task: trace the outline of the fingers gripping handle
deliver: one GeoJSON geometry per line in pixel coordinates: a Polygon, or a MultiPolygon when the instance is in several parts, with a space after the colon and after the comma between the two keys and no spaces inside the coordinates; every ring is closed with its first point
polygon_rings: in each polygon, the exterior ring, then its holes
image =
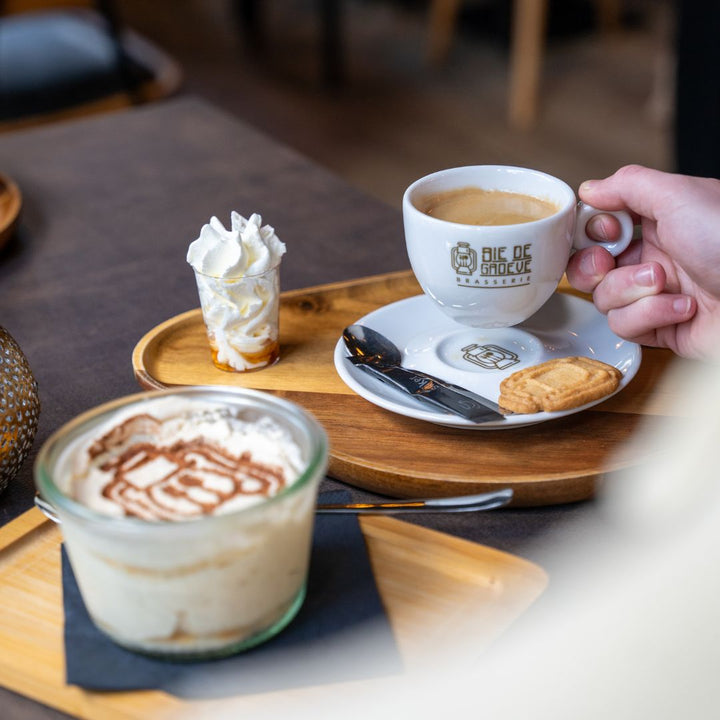
{"type": "Polygon", "coordinates": [[[582,249],[595,246],[603,247],[615,257],[626,249],[633,238],[634,226],[632,218],[627,211],[607,211],[599,210],[582,202],[578,202],[577,214],[573,245],[574,249],[582,249]],[[613,242],[604,242],[596,241],[589,237],[586,230],[587,224],[592,217],[601,214],[607,214],[616,217],[621,227],[620,238],[613,242]]]}

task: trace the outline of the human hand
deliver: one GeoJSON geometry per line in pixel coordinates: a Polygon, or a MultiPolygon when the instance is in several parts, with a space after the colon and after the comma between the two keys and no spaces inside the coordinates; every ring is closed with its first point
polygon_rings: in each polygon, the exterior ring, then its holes
{"type": "MultiPolygon", "coordinates": [[[[641,237],[616,259],[600,246],[578,251],[572,256],[567,269],[568,281],[579,290],[592,293],[595,305],[607,316],[610,328],[621,337],[646,345],[669,348],[679,355],[693,358],[720,359],[720,180],[677,175],[637,166],[625,166],[607,179],[584,182],[579,191],[581,199],[599,210],[629,210],[641,227],[641,237]]],[[[598,215],[589,223],[588,232],[596,240],[614,239],[620,234],[617,222],[612,216],[598,215]]]]}

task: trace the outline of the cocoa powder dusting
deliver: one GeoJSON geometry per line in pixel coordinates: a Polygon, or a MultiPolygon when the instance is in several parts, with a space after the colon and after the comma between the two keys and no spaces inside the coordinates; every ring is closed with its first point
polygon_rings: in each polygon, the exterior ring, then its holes
{"type": "Polygon", "coordinates": [[[140,414],[131,417],[111,430],[92,444],[88,451],[91,461],[109,450],[110,448],[120,446],[135,436],[140,435],[151,435],[155,433],[161,425],[161,421],[148,414],[140,414]]]}
{"type": "MultiPolygon", "coordinates": [[[[150,519],[170,520],[212,514],[230,500],[240,495],[268,497],[276,494],[286,486],[283,469],[253,461],[250,452],[244,452],[238,457],[201,439],[186,441],[177,441],[167,448],[143,442],[133,444],[117,456],[103,463],[100,469],[113,475],[103,490],[103,496],[121,506],[126,515],[150,519]],[[132,482],[127,475],[139,472],[159,459],[164,460],[165,474],[139,485],[132,482]]],[[[91,457],[96,457],[106,451],[109,445],[127,433],[126,423],[115,429],[91,447],[91,457]]]]}

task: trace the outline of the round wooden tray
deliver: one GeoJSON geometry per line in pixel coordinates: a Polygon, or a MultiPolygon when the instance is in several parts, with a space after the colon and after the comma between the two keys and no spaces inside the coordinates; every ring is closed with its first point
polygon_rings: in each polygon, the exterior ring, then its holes
{"type": "Polygon", "coordinates": [[[12,179],[6,175],[0,173],[0,248],[2,248],[13,234],[18,221],[22,205],[22,196],[20,190],[12,179]]]}
{"type": "Polygon", "coordinates": [[[228,385],[272,391],[301,405],[313,413],[328,431],[331,446],[330,475],[350,484],[387,495],[405,497],[460,495],[508,487],[515,489],[515,505],[547,505],[591,498],[602,476],[643,459],[637,455],[629,459],[618,452],[633,433],[644,414],[663,415],[672,405],[672,398],[656,392],[656,385],[671,355],[662,350],[645,351],[641,369],[625,390],[595,408],[564,418],[524,428],[481,432],[447,428],[390,413],[354,394],[338,377],[333,364],[333,349],[344,327],[376,308],[420,292],[411,273],[404,272],[283,294],[281,304],[281,359],[275,366],[249,373],[228,373],[214,368],[199,308],[174,317],[148,332],[135,347],[132,360],[135,375],[142,388],[151,389],[194,384],[228,385]]]}

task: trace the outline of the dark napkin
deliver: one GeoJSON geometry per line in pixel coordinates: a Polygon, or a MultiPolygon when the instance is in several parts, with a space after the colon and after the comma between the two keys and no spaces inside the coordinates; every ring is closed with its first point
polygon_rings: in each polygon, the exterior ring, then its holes
{"type": "MultiPolygon", "coordinates": [[[[62,566],[65,630],[66,682],[88,689],[121,691],[157,688],[187,698],[223,697],[375,677],[400,672],[402,661],[372,573],[364,539],[356,515],[318,515],[316,519],[306,599],[296,618],[274,638],[262,645],[232,657],[215,660],[184,662],[159,660],[128,651],[118,646],[94,626],[87,613],[64,548],[62,552],[62,566]]],[[[347,494],[330,493],[321,497],[324,502],[343,502],[347,494]]]]}

